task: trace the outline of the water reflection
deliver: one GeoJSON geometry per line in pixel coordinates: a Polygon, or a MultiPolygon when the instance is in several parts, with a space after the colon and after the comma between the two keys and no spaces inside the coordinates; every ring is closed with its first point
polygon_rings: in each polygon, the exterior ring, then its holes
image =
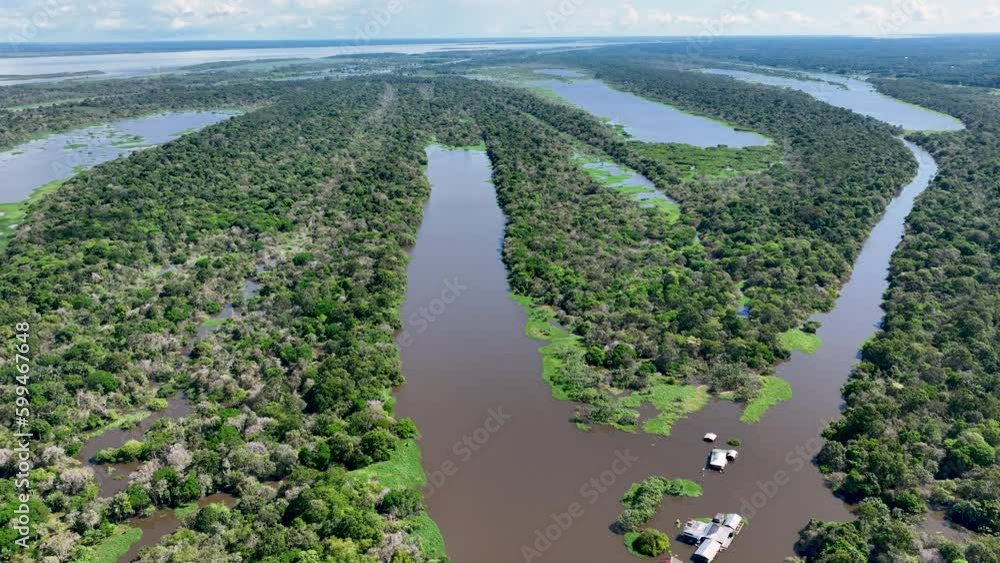
{"type": "MultiPolygon", "coordinates": [[[[614,124],[623,126],[625,131],[634,139],[647,142],[682,143],[702,147],[712,147],[723,145],[734,147],[762,146],[768,144],[767,139],[755,133],[737,130],[720,122],[686,113],[666,105],[641,98],[633,94],[614,89],[601,81],[592,79],[577,80],[541,80],[532,82],[550,89],[572,103],[597,116],[608,119],[614,124]]],[[[575,73],[558,69],[542,69],[546,75],[561,71],[558,76],[567,77],[575,73]]]]}

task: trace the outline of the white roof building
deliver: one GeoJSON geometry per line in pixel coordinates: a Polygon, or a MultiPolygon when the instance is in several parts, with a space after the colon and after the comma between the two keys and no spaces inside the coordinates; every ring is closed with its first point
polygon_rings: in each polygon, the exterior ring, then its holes
{"type": "Polygon", "coordinates": [[[714,470],[723,471],[728,464],[729,460],[728,461],[727,451],[722,449],[713,449],[710,456],[709,463],[709,467],[714,470]]]}
{"type": "Polygon", "coordinates": [[[737,514],[720,514],[715,516],[711,522],[703,522],[694,520],[688,521],[684,529],[681,539],[689,543],[697,544],[698,548],[693,557],[694,561],[702,563],[711,563],[720,552],[727,549],[741,530],[744,522],[742,517],[737,514]]]}
{"type": "Polygon", "coordinates": [[[713,540],[706,540],[700,544],[700,545],[693,556],[693,560],[696,561],[706,563],[711,563],[722,549],[722,545],[713,540]]]}

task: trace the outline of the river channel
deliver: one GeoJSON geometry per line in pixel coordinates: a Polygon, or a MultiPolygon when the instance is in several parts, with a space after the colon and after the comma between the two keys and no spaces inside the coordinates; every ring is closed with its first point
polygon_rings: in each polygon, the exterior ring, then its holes
{"type": "MultiPolygon", "coordinates": [[[[750,520],[731,548],[718,561],[780,561],[791,554],[799,530],[811,519],[851,520],[850,509],[831,494],[811,459],[821,445],[819,433],[841,410],[840,388],[846,380],[862,343],[878,329],[890,257],[903,236],[905,220],[916,198],[932,181],[937,167],[928,153],[906,142],[919,164],[918,174],[891,203],[859,253],[852,275],[830,313],[815,315],[823,345],[815,355],[796,353],[775,372],[793,386],[795,398],[772,408],[757,425],[740,423],[741,405],[721,400],[677,423],[668,438],[596,428],[582,433],[571,423],[574,405],[554,400],[541,375],[540,343],[524,336],[526,313],[509,297],[501,251],[505,221],[490,180],[490,164],[485,152],[429,149],[428,175],[432,189],[408,268],[408,289],[402,313],[404,330],[399,340],[406,383],[397,393],[397,414],[414,418],[422,432],[423,465],[430,481],[425,493],[429,512],[441,527],[450,557],[458,563],[509,563],[513,561],[626,563],[634,560],[610,528],[621,510],[619,501],[629,485],[653,474],[702,482],[705,494],[698,498],[667,498],[651,526],[676,536],[674,521],[736,511],[750,520]],[[701,440],[706,432],[743,440],[739,459],[722,474],[702,471],[711,446],[701,440]]],[[[693,549],[673,540],[671,550],[685,561],[693,549]]],[[[650,103],[625,93],[621,103],[650,103]]],[[[903,122],[906,129],[929,129],[925,123],[903,122]]]]}
{"type": "Polygon", "coordinates": [[[20,201],[28,197],[33,190],[49,182],[70,177],[79,171],[136,151],[172,140],[184,134],[232,117],[237,112],[207,111],[203,112],[173,112],[126,120],[51,135],[18,146],[11,150],[0,153],[0,169],[5,179],[0,190],[0,203],[10,203],[20,201]]]}

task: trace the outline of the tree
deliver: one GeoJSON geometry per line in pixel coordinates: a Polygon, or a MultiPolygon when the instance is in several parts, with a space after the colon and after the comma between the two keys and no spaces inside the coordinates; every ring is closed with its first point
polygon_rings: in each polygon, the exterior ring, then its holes
{"type": "Polygon", "coordinates": [[[362,452],[369,457],[374,462],[379,462],[389,460],[396,446],[397,440],[392,434],[385,430],[381,429],[375,429],[362,436],[359,447],[362,452]]]}
{"type": "Polygon", "coordinates": [[[649,557],[655,557],[667,552],[669,545],[669,538],[663,533],[654,529],[643,529],[633,542],[632,546],[635,551],[649,557]]]}

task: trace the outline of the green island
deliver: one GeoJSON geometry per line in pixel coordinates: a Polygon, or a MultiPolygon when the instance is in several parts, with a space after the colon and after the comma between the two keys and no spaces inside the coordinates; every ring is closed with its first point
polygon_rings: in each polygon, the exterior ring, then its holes
{"type": "Polygon", "coordinates": [[[623,540],[629,552],[638,557],[657,557],[669,553],[669,539],[663,532],[643,527],[657,514],[665,496],[675,496],[698,497],[703,493],[701,486],[692,481],[681,479],[670,479],[658,476],[654,476],[632,485],[621,500],[624,510],[615,522],[615,529],[623,535],[623,540]]]}

